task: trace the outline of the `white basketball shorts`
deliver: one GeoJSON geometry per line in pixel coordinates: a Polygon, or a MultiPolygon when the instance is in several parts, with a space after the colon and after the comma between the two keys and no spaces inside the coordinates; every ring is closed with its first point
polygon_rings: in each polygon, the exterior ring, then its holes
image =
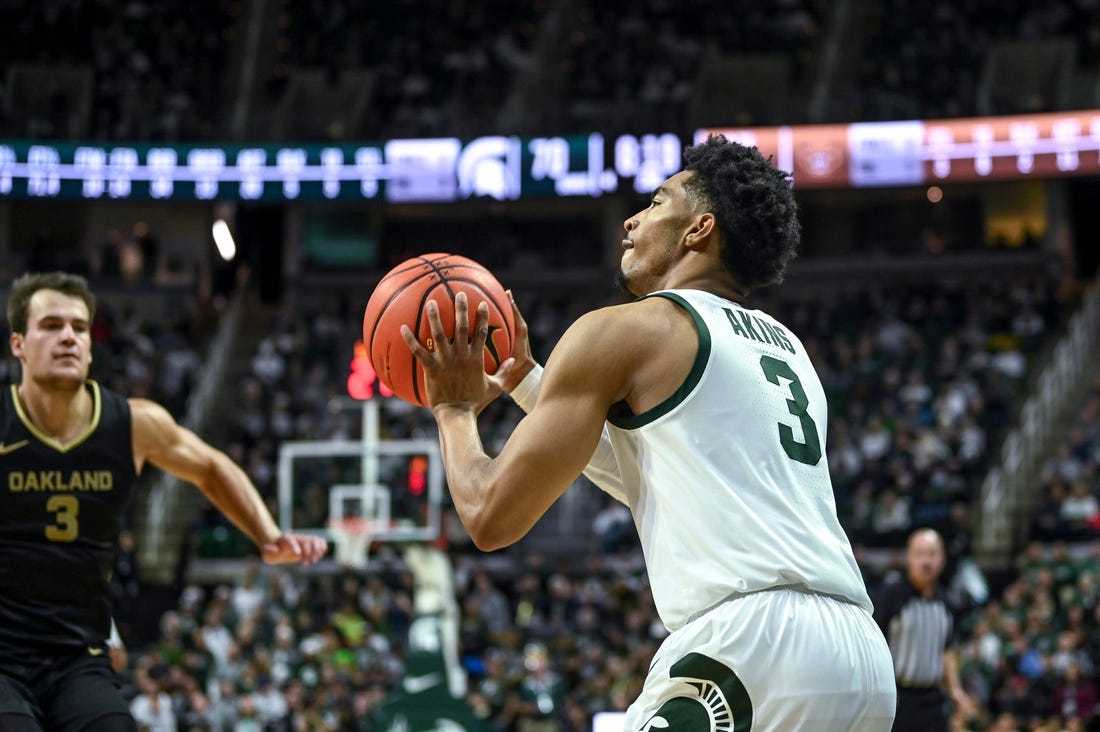
{"type": "Polygon", "coordinates": [[[791,589],[776,589],[745,595],[723,603],[673,632],[662,644],[654,659],[640,696],[626,713],[625,728],[628,732],[659,730],[694,732],[890,732],[895,712],[896,691],[890,651],[872,616],[858,606],[829,597],[791,589]]]}

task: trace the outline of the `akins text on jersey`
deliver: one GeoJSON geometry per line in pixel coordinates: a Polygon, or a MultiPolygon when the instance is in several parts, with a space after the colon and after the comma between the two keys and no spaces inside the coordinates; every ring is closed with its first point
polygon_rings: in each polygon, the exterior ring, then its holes
{"type": "Polygon", "coordinates": [[[769,323],[762,319],[742,310],[735,312],[728,308],[723,308],[731,327],[736,334],[747,339],[779,347],[793,354],[796,350],[783,328],[769,323]]]}
{"type": "Polygon", "coordinates": [[[33,470],[29,471],[13,471],[8,474],[8,486],[10,492],[38,492],[45,491],[58,492],[86,491],[104,492],[113,490],[113,473],[109,470],[74,470],[70,471],[52,470],[33,470]]]}

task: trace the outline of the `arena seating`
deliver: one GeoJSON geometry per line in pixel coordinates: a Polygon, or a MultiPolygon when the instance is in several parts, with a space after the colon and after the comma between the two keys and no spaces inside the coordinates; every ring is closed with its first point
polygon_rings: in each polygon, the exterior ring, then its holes
{"type": "Polygon", "coordinates": [[[291,139],[319,139],[364,136],[376,138],[484,134],[509,92],[517,69],[527,61],[544,3],[476,2],[400,2],[380,6],[349,2],[313,2],[304,0],[286,3],[280,15],[276,54],[267,85],[274,96],[282,95],[296,68],[324,69],[324,78],[309,83],[312,89],[323,90],[326,83],[336,84],[348,71],[367,70],[371,75],[371,97],[362,117],[345,123],[342,129],[315,130],[305,126],[286,130],[291,139]],[[471,124],[480,125],[480,129],[462,127],[471,124]]]}
{"type": "Polygon", "coordinates": [[[736,12],[725,12],[722,3],[682,4],[660,0],[641,2],[580,2],[577,25],[570,31],[565,55],[561,102],[566,107],[568,129],[637,130],[645,119],[652,129],[686,129],[694,125],[723,124],[775,124],[799,117],[803,110],[787,102],[786,89],[804,91],[812,84],[813,61],[828,17],[828,3],[801,0],[776,4],[760,2],[739,3],[736,12]],[[745,87],[756,79],[772,87],[765,93],[751,94],[745,87]],[[717,80],[717,85],[706,87],[710,74],[717,80]]]}
{"type": "Polygon", "coordinates": [[[78,0],[60,3],[5,4],[0,10],[5,55],[10,64],[8,78],[0,81],[6,87],[4,136],[64,139],[125,140],[175,140],[225,138],[224,126],[227,83],[235,76],[228,66],[232,48],[238,44],[238,19],[242,5],[235,0],[170,0],[163,2],[97,2],[78,0]]]}
{"type": "MultiPolygon", "coordinates": [[[[351,729],[351,720],[364,720],[400,683],[406,649],[402,641],[410,619],[410,577],[402,562],[375,561],[368,573],[309,574],[293,571],[263,573],[234,586],[188,586],[181,592],[179,607],[163,615],[159,642],[132,654],[130,695],[153,687],[168,695],[176,718],[209,724],[211,729],[231,729],[235,720],[257,716],[275,729],[294,720],[313,719],[325,729],[351,729]]],[[[476,713],[499,729],[519,729],[524,720],[539,719],[559,730],[587,731],[596,712],[624,710],[638,692],[652,655],[666,632],[655,616],[640,555],[594,556],[587,561],[554,563],[536,554],[509,563],[484,557],[455,555],[461,662],[469,677],[467,700],[476,713]],[[549,708],[522,703],[532,685],[548,693],[549,708]]],[[[1069,553],[1065,544],[1033,545],[997,596],[981,608],[959,607],[961,675],[965,686],[983,706],[981,716],[963,729],[986,730],[1009,714],[1019,726],[1093,717],[1091,709],[1070,706],[1094,688],[1095,662],[1100,645],[1096,579],[1100,574],[1100,543],[1069,553]]],[[[873,591],[882,575],[868,576],[873,591]]]]}
{"type": "Polygon", "coordinates": [[[1080,542],[1100,539],[1100,435],[1100,378],[1082,402],[1064,441],[1044,464],[1041,475],[1043,496],[1039,508],[1034,512],[1031,523],[1031,536],[1037,540],[1047,542],[1080,542]]]}
{"type": "Polygon", "coordinates": [[[921,119],[1035,112],[1095,105],[1095,79],[1100,41],[1093,32],[1098,10],[1086,3],[987,2],[983,0],[962,3],[938,2],[916,5],[899,0],[865,4],[866,16],[858,37],[864,46],[856,76],[856,101],[849,113],[866,120],[921,119]]]}
{"type": "Polygon", "coordinates": [[[257,139],[329,140],[446,135],[473,136],[540,123],[542,132],[684,130],[711,124],[756,125],[822,120],[822,114],[867,120],[930,118],[1088,107],[1097,104],[1100,43],[1094,32],[1098,10],[1090,3],[942,2],[917,6],[905,2],[855,3],[854,20],[836,21],[832,5],[816,0],[741,3],[733,14],[716,2],[683,6],[662,0],[639,3],[544,0],[529,3],[405,2],[368,10],[357,3],[304,0],[254,4],[243,0],[205,0],[199,3],[98,2],[79,1],[0,10],[0,27],[11,64],[3,84],[0,124],[6,135],[101,140],[209,140],[251,134],[257,139]],[[820,112],[808,109],[817,85],[829,98],[820,112]],[[49,56],[38,39],[51,38],[49,56]],[[238,90],[247,78],[256,89],[238,90]],[[299,114],[308,101],[313,115],[299,114]]]}

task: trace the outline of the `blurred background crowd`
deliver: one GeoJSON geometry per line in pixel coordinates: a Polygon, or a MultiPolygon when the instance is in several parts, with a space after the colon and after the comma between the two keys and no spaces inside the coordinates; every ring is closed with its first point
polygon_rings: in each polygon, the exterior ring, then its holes
{"type": "MultiPolygon", "coordinates": [[[[0,78],[0,139],[127,141],[349,141],[395,137],[691,131],[700,126],[879,121],[1039,112],[1100,107],[1100,4],[1089,0],[927,2],[819,0],[744,3],[596,0],[401,0],[381,6],[337,0],[44,0],[0,2],[0,42],[7,64],[0,78]]],[[[978,716],[953,721],[955,730],[1054,732],[1098,729],[1100,717],[1100,374],[1094,357],[1028,466],[1015,458],[1021,430],[1095,279],[1095,227],[1087,227],[1100,188],[1030,183],[1016,188],[965,186],[936,208],[923,191],[800,194],[807,245],[786,283],[755,295],[750,304],[775,315],[805,342],[830,400],[828,455],[839,513],[873,594],[900,566],[905,537],[917,527],[936,527],[948,545],[946,585],[955,614],[963,684],[980,704],[978,716]],[[1012,464],[1027,492],[1001,518],[1016,527],[989,544],[998,480],[1012,464]],[[1041,215],[1001,225],[1040,198],[1041,215]]],[[[478,259],[514,289],[540,360],[580,313],[621,299],[609,284],[617,224],[637,201],[511,208],[498,204],[389,210],[241,208],[237,222],[288,240],[272,278],[263,245],[245,241],[243,262],[218,264],[207,237],[184,233],[185,206],[167,215],[130,203],[82,209],[0,200],[4,279],[27,269],[64,268],[89,274],[104,300],[94,324],[94,378],[124,393],[157,399],[241,463],[278,515],[279,446],[290,440],[362,440],[362,407],[348,398],[347,379],[369,289],[392,264],[426,250],[448,250],[478,259]],[[360,269],[328,264],[313,241],[352,229],[373,254],[360,269]]],[[[146,730],[370,730],[373,712],[401,685],[414,609],[414,579],[397,546],[375,545],[367,568],[352,571],[329,559],[317,571],[275,570],[258,565],[248,542],[197,496],[180,497],[155,473],[133,510],[115,569],[116,617],[128,654],[122,674],[138,720],[146,730]]],[[[656,616],[629,512],[581,478],[522,543],[488,555],[474,549],[445,500],[438,546],[454,563],[460,655],[472,711],[497,732],[589,731],[598,712],[624,710],[637,694],[664,630],[656,616]]],[[[431,414],[388,399],[380,408],[382,439],[435,438],[431,414]]],[[[296,488],[290,509],[296,525],[323,526],[331,474],[296,488]]],[[[481,415],[486,446],[500,445],[521,414],[505,396],[481,415]]],[[[9,356],[0,363],[5,382],[18,377],[9,356]]]]}

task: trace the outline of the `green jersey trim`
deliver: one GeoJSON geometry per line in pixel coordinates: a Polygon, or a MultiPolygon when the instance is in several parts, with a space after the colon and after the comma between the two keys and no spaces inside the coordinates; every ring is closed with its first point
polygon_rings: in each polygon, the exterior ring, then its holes
{"type": "Polygon", "coordinates": [[[691,370],[677,390],[665,400],[652,408],[635,416],[625,401],[618,402],[609,409],[607,420],[613,425],[622,429],[636,429],[652,422],[668,413],[682,403],[697,386],[708,362],[711,350],[711,335],[707,324],[695,308],[683,296],[670,292],[657,292],[645,297],[662,297],[676,303],[690,314],[697,330],[698,338],[698,349],[691,370]]]}

